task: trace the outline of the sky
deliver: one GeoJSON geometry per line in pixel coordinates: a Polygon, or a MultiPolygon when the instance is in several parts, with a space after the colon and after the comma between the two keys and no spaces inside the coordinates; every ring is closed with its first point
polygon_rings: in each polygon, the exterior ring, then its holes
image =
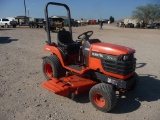
{"type": "MultiPolygon", "coordinates": [[[[116,20],[123,18],[131,17],[132,15],[132,11],[136,9],[137,6],[143,6],[149,4],[160,4],[160,0],[26,0],[27,13],[27,17],[29,12],[29,17],[40,18],[44,18],[44,8],[47,2],[57,2],[66,4],[70,7],[71,13],[71,17],[75,19],[82,19],[80,18],[87,19],[109,19],[110,16],[113,16],[115,19],[116,20]]],[[[24,0],[0,0],[0,18],[11,17],[17,17],[15,16],[25,15],[24,4],[24,0]]],[[[58,15],[62,15],[66,16],[66,12],[64,8],[55,6],[49,6],[49,16],[58,15]]]]}

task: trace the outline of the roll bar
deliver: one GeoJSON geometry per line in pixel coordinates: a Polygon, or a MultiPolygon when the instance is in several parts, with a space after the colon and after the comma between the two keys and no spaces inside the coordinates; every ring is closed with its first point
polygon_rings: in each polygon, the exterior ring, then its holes
{"type": "Polygon", "coordinates": [[[51,44],[51,38],[50,34],[49,25],[48,12],[48,6],[51,5],[62,6],[66,8],[68,17],[69,33],[70,32],[72,38],[72,34],[71,21],[71,16],[69,7],[65,4],[53,2],[50,2],[46,4],[44,12],[45,12],[46,26],[47,35],[48,39],[48,43],[51,44]]]}

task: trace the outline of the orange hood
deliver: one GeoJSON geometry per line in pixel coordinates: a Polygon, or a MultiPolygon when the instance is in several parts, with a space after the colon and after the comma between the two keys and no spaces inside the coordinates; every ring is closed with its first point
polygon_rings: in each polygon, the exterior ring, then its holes
{"type": "Polygon", "coordinates": [[[92,44],[91,49],[93,50],[91,51],[102,53],[114,55],[119,56],[117,55],[125,54],[134,53],[135,51],[136,50],[127,47],[113,44],[100,42],[101,43],[96,43],[92,44]]]}

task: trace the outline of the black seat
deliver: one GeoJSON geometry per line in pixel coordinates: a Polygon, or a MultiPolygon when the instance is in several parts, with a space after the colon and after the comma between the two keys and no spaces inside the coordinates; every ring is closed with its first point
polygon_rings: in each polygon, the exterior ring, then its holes
{"type": "Polygon", "coordinates": [[[78,53],[81,45],[80,43],[73,41],[71,35],[69,31],[59,31],[57,35],[58,41],[58,46],[64,47],[67,51],[69,53],[78,53]]]}

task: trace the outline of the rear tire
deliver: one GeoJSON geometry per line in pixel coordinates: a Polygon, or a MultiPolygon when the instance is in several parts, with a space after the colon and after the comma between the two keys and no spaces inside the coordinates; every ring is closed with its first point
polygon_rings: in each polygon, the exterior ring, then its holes
{"type": "Polygon", "coordinates": [[[100,83],[92,87],[90,91],[89,92],[89,98],[94,107],[101,111],[106,112],[108,112],[114,108],[116,104],[117,100],[116,93],[115,95],[115,90],[114,90],[112,85],[104,83],[100,83]]]}
{"type": "Polygon", "coordinates": [[[53,76],[53,78],[57,78],[64,77],[66,74],[66,70],[63,68],[59,59],[56,55],[52,55],[49,57],[45,57],[43,60],[42,68],[43,70],[44,76],[45,76],[47,80],[50,80],[53,76]]]}

